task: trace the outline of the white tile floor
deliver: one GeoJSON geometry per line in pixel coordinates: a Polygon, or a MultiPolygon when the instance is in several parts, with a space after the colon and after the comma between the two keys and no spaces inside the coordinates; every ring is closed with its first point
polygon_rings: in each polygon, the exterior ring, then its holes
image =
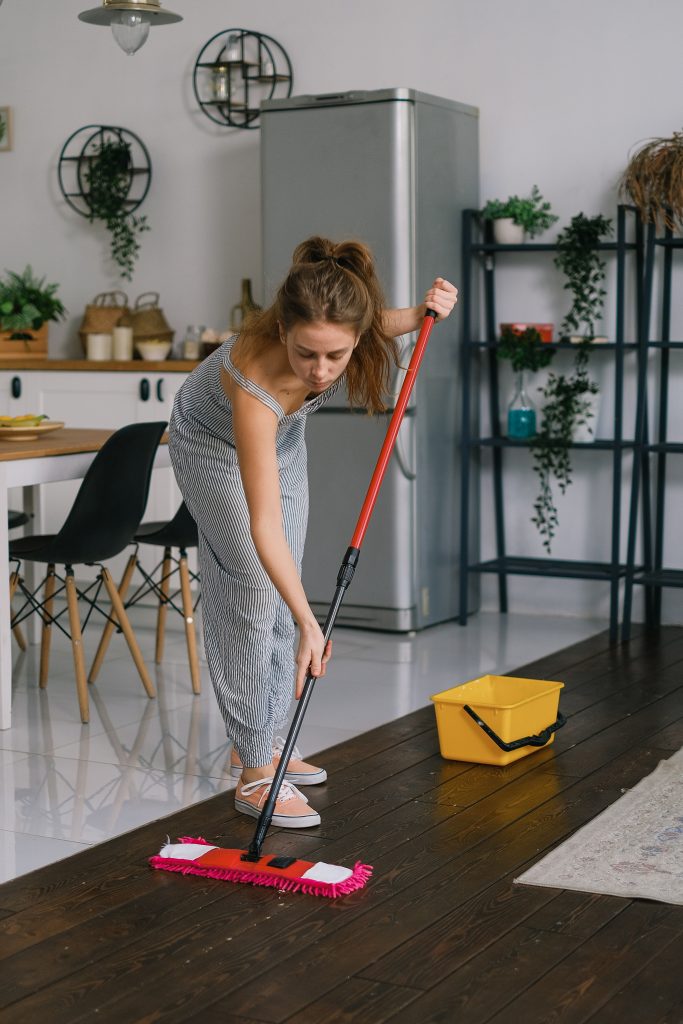
{"type": "MultiPolygon", "coordinates": [[[[81,725],[78,714],[70,646],[64,637],[54,636],[49,686],[44,692],[37,688],[38,646],[31,646],[24,655],[15,648],[13,728],[0,732],[0,881],[5,881],[233,787],[225,768],[228,747],[206,668],[202,664],[203,692],[198,698],[191,695],[183,633],[170,619],[164,663],[153,672],[159,696],[151,702],[145,695],[122,636],[115,637],[97,683],[90,688],[91,718],[88,726],[81,725]]],[[[594,634],[606,626],[602,620],[481,613],[472,617],[466,629],[452,622],[411,636],[340,629],[334,634],[334,657],[325,679],[316,686],[299,739],[300,749],[308,755],[425,705],[431,694],[489,671],[501,673],[594,634]]],[[[153,663],[154,639],[152,616],[139,608],[134,624],[147,664],[153,663]]],[[[85,633],[86,656],[92,657],[98,631],[91,629],[85,633]]]]}

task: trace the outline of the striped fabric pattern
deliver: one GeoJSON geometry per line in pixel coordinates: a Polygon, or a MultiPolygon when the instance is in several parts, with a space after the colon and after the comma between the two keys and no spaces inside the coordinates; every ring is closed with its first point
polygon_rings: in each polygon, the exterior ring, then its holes
{"type": "Polygon", "coordinates": [[[213,686],[226,729],[244,766],[254,767],[271,763],[273,735],[285,725],[293,693],[295,626],[290,612],[261,564],[250,535],[248,510],[235,449],[231,404],[221,385],[220,370],[223,365],[239,385],[268,406],[278,417],[276,451],[280,480],[283,527],[294,560],[301,572],[308,511],[308,493],[305,436],[305,420],[339,390],[341,379],[289,416],[269,393],[239,372],[230,359],[234,337],[206,359],[190,374],[177,394],[170,422],[169,451],[177,482],[198,528],[205,650],[213,686]]]}

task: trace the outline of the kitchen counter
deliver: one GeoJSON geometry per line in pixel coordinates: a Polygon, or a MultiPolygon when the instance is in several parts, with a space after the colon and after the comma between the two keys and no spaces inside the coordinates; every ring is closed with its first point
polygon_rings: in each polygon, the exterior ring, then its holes
{"type": "Polygon", "coordinates": [[[171,360],[148,360],[136,359],[124,361],[109,360],[105,361],[78,359],[60,359],[12,358],[0,360],[0,370],[49,371],[61,370],[65,371],[152,372],[169,373],[173,372],[186,373],[190,372],[197,366],[199,361],[179,359],[171,360]]]}

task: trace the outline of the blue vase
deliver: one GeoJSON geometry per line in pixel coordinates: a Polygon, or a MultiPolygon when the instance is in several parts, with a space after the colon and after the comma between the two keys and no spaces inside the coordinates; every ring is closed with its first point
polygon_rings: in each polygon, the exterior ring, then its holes
{"type": "Polygon", "coordinates": [[[524,377],[524,372],[520,371],[516,373],[514,395],[508,408],[507,435],[509,439],[518,440],[524,440],[532,438],[536,435],[536,412],[533,404],[526,392],[524,377]]]}

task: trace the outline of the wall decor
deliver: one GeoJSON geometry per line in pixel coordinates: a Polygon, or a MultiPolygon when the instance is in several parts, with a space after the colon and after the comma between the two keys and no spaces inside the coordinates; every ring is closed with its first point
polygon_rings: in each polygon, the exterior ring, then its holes
{"type": "Polygon", "coordinates": [[[110,234],[112,259],[117,264],[121,277],[130,281],[140,247],[138,236],[149,228],[146,217],[133,216],[149,192],[152,170],[149,154],[142,140],[130,130],[118,126],[98,125],[87,125],[74,132],[63,145],[58,164],[58,178],[62,194],[71,208],[92,221],[98,220],[103,222],[110,234]]]}
{"type": "Polygon", "coordinates": [[[291,96],[293,80],[292,68],[288,55],[276,40],[265,34],[238,28],[232,28],[216,33],[203,47],[196,61],[193,76],[194,93],[201,110],[211,120],[220,125],[233,128],[254,129],[260,127],[259,120],[261,100],[291,96]]]}
{"type": "Polygon", "coordinates": [[[11,108],[8,106],[2,106],[0,109],[0,151],[10,151],[12,148],[12,119],[11,108]]]}

